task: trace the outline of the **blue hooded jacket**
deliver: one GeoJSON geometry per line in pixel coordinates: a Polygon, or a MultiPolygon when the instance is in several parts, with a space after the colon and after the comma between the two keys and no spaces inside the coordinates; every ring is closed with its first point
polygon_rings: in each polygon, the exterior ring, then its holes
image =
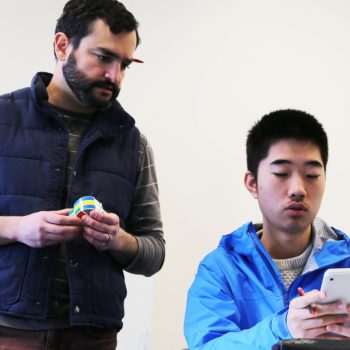
{"type": "Polygon", "coordinates": [[[329,240],[324,245],[313,257],[316,268],[301,275],[293,281],[287,290],[277,267],[261,242],[252,223],[247,223],[235,231],[222,237],[218,248],[205,257],[200,264],[194,281],[188,293],[187,304],[184,327],[186,339],[191,350],[221,350],[225,349],[264,350],[269,349],[280,340],[291,338],[286,321],[289,302],[298,295],[297,288],[302,287],[305,292],[320,288],[324,271],[329,268],[340,267],[350,267],[350,241],[348,236],[337,230],[333,229],[337,236],[338,240],[329,240]]]}

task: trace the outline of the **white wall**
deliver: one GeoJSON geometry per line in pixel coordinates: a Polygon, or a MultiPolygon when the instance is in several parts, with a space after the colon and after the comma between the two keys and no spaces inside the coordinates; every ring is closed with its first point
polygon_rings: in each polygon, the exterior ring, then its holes
{"type": "MultiPolygon", "coordinates": [[[[145,65],[134,65],[128,73],[120,99],[125,108],[134,115],[140,128],[149,138],[155,151],[167,245],[167,258],[163,270],[153,278],[126,275],[129,288],[124,331],[120,334],[120,350],[178,350],[186,345],[181,331],[187,290],[193,279],[199,260],[217,244],[221,235],[227,233],[249,220],[259,220],[260,215],[256,204],[243,187],[243,175],[245,168],[245,136],[252,123],[266,113],[279,108],[299,108],[316,115],[328,131],[330,142],[330,154],[327,189],[320,215],[333,225],[350,232],[347,217],[347,200],[350,194],[347,175],[349,170],[348,143],[350,104],[349,94],[350,74],[350,2],[346,0],[143,0],[125,0],[124,4],[133,12],[140,23],[141,45],[137,51],[137,57],[144,59],[145,65]]],[[[5,92],[28,84],[34,72],[41,70],[53,71],[52,40],[55,21],[65,1],[36,0],[27,2],[17,0],[9,3],[0,13],[1,58],[0,73],[0,92],[5,92]]]]}

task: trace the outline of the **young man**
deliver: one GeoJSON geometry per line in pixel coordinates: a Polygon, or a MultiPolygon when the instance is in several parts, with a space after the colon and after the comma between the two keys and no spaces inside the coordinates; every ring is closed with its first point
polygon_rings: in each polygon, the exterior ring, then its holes
{"type": "Polygon", "coordinates": [[[350,241],[347,235],[329,226],[316,216],[320,206],[325,186],[325,174],[328,157],[327,136],[320,123],[311,115],[297,110],[282,110],[268,114],[253,126],[248,135],[246,148],[248,170],[245,176],[245,186],[258,202],[262,215],[262,224],[247,223],[230,234],[223,236],[218,247],[201,262],[194,282],[189,290],[185,320],[185,333],[190,350],[233,349],[269,349],[281,339],[298,338],[315,338],[350,337],[350,330],[342,324],[349,319],[347,305],[337,302],[326,306],[318,304],[326,296],[319,291],[324,271],[329,268],[350,266],[350,241]],[[299,286],[305,291],[306,296],[299,296],[298,291],[299,286]],[[310,305],[316,306],[313,314],[308,310],[310,305]]]}
{"type": "Polygon", "coordinates": [[[138,24],[133,15],[117,0],[69,0],[57,22],[54,46],[57,63],[53,74],[39,73],[34,77],[30,88],[25,88],[0,97],[0,136],[1,140],[0,165],[0,349],[46,349],[49,343],[56,349],[116,349],[116,332],[122,329],[123,305],[126,294],[123,271],[150,276],[159,271],[163,264],[165,253],[157,184],[152,151],[147,139],[135,126],[135,121],[116,100],[127,68],[134,60],[134,52],[139,43],[138,24]],[[93,211],[81,219],[67,215],[76,200],[85,195],[93,196],[103,204],[105,212],[93,211]]]}

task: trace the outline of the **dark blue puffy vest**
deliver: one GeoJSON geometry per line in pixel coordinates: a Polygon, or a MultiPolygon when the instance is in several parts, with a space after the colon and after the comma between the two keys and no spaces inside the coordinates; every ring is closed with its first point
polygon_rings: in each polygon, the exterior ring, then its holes
{"type": "MultiPolygon", "coordinates": [[[[52,76],[46,73],[39,73],[33,79],[31,86],[0,97],[0,216],[21,216],[40,211],[61,209],[68,144],[68,131],[64,122],[54,109],[48,105],[46,87],[52,76]]],[[[103,205],[105,210],[116,213],[120,218],[123,227],[130,208],[135,188],[139,141],[139,132],[132,117],[130,117],[117,102],[106,111],[98,113],[83,139],[77,155],[72,175],[70,192],[65,207],[72,207],[74,202],[83,195],[94,195],[103,205]]],[[[99,252],[82,238],[67,243],[67,269],[70,287],[71,325],[89,325],[120,329],[124,312],[123,304],[126,294],[123,271],[112,259],[108,252],[99,252]]],[[[42,248],[31,248],[21,243],[14,243],[0,247],[0,313],[42,320],[47,314],[50,288],[52,281],[54,259],[57,253],[57,246],[42,248]]]]}

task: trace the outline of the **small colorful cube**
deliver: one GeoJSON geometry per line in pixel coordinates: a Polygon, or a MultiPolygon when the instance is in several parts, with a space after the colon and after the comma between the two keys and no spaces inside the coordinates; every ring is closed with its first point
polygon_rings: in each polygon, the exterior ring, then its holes
{"type": "Polygon", "coordinates": [[[76,217],[81,218],[85,215],[89,215],[92,210],[96,210],[99,211],[104,212],[103,206],[102,205],[95,197],[91,196],[86,196],[79,198],[74,204],[74,206],[72,210],[68,213],[68,216],[78,216],[76,217]]]}

